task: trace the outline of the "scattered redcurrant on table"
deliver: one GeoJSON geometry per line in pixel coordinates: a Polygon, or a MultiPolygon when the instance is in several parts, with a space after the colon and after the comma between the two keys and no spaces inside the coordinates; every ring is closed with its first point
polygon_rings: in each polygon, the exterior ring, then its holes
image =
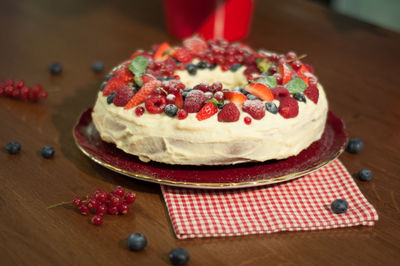
{"type": "Polygon", "coordinates": [[[0,82],[0,97],[2,96],[11,98],[24,101],[36,102],[40,99],[46,99],[48,95],[47,91],[43,90],[42,85],[37,84],[30,88],[25,84],[23,80],[17,80],[13,81],[12,78],[4,81],[0,82]]]}

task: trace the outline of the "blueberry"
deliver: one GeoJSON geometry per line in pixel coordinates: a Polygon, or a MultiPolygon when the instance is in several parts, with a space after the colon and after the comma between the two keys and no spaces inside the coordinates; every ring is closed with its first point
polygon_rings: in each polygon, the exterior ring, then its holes
{"type": "Polygon", "coordinates": [[[130,251],[139,251],[143,249],[147,244],[147,240],[145,236],[143,234],[139,233],[134,233],[130,235],[129,236],[127,239],[127,245],[130,251]]]}
{"type": "Polygon", "coordinates": [[[165,107],[164,111],[168,116],[172,117],[176,116],[176,115],[178,111],[177,105],[176,107],[174,104],[169,104],[165,107]]]}
{"type": "Polygon", "coordinates": [[[242,87],[238,86],[234,88],[233,91],[241,92],[242,94],[246,95],[249,93],[242,87]]]}
{"type": "Polygon", "coordinates": [[[53,147],[49,146],[44,146],[41,151],[41,155],[45,158],[50,158],[54,156],[55,151],[53,147]]]}
{"type": "Polygon", "coordinates": [[[60,63],[56,62],[52,63],[49,67],[49,69],[50,73],[56,75],[61,73],[63,69],[62,65],[60,63]]]}
{"type": "Polygon", "coordinates": [[[104,77],[105,82],[106,81],[107,81],[116,75],[113,75],[115,74],[110,73],[108,74],[104,77]]]}
{"type": "Polygon", "coordinates": [[[304,94],[300,93],[296,93],[293,95],[293,99],[294,97],[297,101],[306,103],[306,98],[304,94]]]}
{"type": "Polygon", "coordinates": [[[136,83],[133,83],[134,92],[136,93],[140,90],[140,86],[136,83]]]}
{"type": "Polygon", "coordinates": [[[197,69],[196,65],[195,65],[191,63],[190,63],[186,65],[186,69],[189,73],[191,75],[196,75],[197,71],[197,69]]]}
{"type": "Polygon", "coordinates": [[[208,67],[208,66],[207,62],[203,61],[199,61],[201,62],[198,62],[197,67],[199,69],[204,69],[208,67]]]}
{"type": "Polygon", "coordinates": [[[102,84],[100,86],[100,91],[103,91],[104,87],[107,85],[107,81],[106,81],[102,82],[102,84]]]}
{"type": "Polygon", "coordinates": [[[21,145],[16,141],[11,141],[13,142],[9,142],[6,146],[6,149],[9,154],[15,154],[19,153],[21,149],[21,145]]]}
{"type": "Polygon", "coordinates": [[[231,66],[230,69],[233,73],[234,72],[238,70],[242,65],[240,64],[235,64],[231,66]]]}
{"type": "Polygon", "coordinates": [[[222,102],[223,103],[218,103],[217,105],[218,109],[223,109],[223,108],[226,104],[222,102]]]}
{"type": "Polygon", "coordinates": [[[104,64],[100,61],[96,61],[92,64],[91,68],[95,73],[99,73],[103,71],[104,69],[104,64]]]}
{"type": "Polygon", "coordinates": [[[184,249],[180,248],[174,248],[169,254],[169,258],[172,264],[175,265],[182,265],[186,264],[189,260],[190,257],[188,252],[184,249]]]}
{"type": "Polygon", "coordinates": [[[189,92],[193,89],[189,87],[186,87],[186,89],[185,87],[183,91],[185,92],[189,92]]]}
{"type": "Polygon", "coordinates": [[[363,147],[363,142],[358,138],[354,138],[349,140],[346,150],[346,151],[352,153],[358,153],[362,151],[363,147]]]}
{"type": "Polygon", "coordinates": [[[331,208],[334,213],[337,214],[345,213],[346,212],[348,208],[348,204],[345,200],[341,199],[337,199],[333,201],[331,205],[331,208]]]}
{"type": "Polygon", "coordinates": [[[258,97],[252,94],[247,94],[246,96],[248,100],[255,100],[260,99],[258,97]]]}
{"type": "Polygon", "coordinates": [[[115,92],[112,92],[111,94],[107,96],[107,103],[110,104],[112,103],[115,96],[115,92]]]}
{"type": "Polygon", "coordinates": [[[217,65],[215,64],[211,64],[207,66],[209,67],[208,68],[211,70],[215,69],[217,65]]]}
{"type": "Polygon", "coordinates": [[[358,175],[358,179],[361,181],[368,181],[372,179],[372,172],[370,170],[366,169],[363,169],[359,171],[358,175]]]}
{"type": "Polygon", "coordinates": [[[268,111],[273,114],[277,114],[278,113],[278,109],[276,105],[274,104],[276,103],[271,102],[267,102],[265,105],[267,111],[268,111]]]}

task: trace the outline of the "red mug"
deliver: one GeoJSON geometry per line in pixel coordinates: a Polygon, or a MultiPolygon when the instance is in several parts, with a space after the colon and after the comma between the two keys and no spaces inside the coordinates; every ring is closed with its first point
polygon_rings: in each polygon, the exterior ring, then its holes
{"type": "Polygon", "coordinates": [[[197,34],[201,35],[206,39],[216,39],[223,38],[229,41],[236,41],[242,39],[248,35],[253,12],[254,0],[203,0],[199,1],[185,0],[164,0],[164,7],[168,30],[175,36],[181,39],[197,34]]]}

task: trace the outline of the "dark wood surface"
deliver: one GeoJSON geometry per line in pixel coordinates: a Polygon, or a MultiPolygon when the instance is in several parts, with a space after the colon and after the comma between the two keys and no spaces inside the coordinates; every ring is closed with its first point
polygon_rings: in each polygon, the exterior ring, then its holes
{"type": "Polygon", "coordinates": [[[35,1],[0,1],[0,78],[23,78],[30,86],[38,82],[51,91],[47,100],[37,104],[26,103],[4,98],[0,98],[0,144],[3,148],[9,141],[16,140],[22,144],[22,152],[14,156],[8,155],[2,147],[0,154],[0,265],[164,265],[169,264],[167,254],[173,248],[179,246],[189,250],[191,257],[190,265],[398,265],[400,258],[400,137],[400,77],[400,34],[389,31],[336,14],[312,2],[298,1],[257,1],[251,35],[245,41],[254,47],[284,52],[291,50],[308,54],[306,61],[314,65],[316,72],[327,92],[331,109],[346,122],[349,137],[360,137],[365,143],[365,150],[359,155],[343,154],[340,158],[352,174],[363,168],[371,169],[375,178],[370,182],[364,183],[356,181],[361,190],[378,211],[380,218],[375,227],[360,227],[323,231],[278,233],[266,235],[204,239],[178,240],[174,236],[165,205],[158,185],[134,180],[114,173],[91,162],[75,146],[71,132],[76,119],[83,110],[93,104],[102,76],[93,74],[89,68],[94,60],[102,60],[108,69],[128,57],[136,49],[149,47],[154,43],[164,41],[176,42],[165,30],[161,1],[61,1],[39,0],[35,1]],[[45,209],[49,205],[88,193],[99,187],[111,191],[117,184],[137,192],[138,198],[130,214],[123,217],[107,217],[100,228],[89,224],[88,219],[69,208],[45,209]],[[131,232],[141,232],[147,236],[148,245],[144,251],[138,253],[128,252],[124,241],[131,232]],[[53,61],[60,61],[64,67],[63,75],[51,78],[46,67],[53,61]],[[48,161],[38,154],[43,145],[53,145],[57,151],[55,157],[48,161]]]}

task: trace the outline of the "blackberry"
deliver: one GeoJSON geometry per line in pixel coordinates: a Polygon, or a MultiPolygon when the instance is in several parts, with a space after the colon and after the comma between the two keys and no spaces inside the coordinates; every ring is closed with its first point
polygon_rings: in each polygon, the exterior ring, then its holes
{"type": "Polygon", "coordinates": [[[265,105],[267,111],[273,114],[277,114],[278,113],[278,109],[276,105],[274,104],[276,103],[271,102],[267,102],[265,105]]]}
{"type": "Polygon", "coordinates": [[[195,65],[191,63],[190,63],[186,65],[186,69],[189,73],[191,75],[196,75],[197,71],[197,69],[196,65],[195,65]]]}
{"type": "Polygon", "coordinates": [[[304,94],[300,93],[296,93],[293,95],[293,99],[294,97],[297,101],[306,103],[306,98],[304,94]]]}
{"type": "Polygon", "coordinates": [[[169,104],[165,107],[164,111],[168,116],[172,117],[176,116],[176,115],[178,111],[178,107],[173,104],[169,104]]]}
{"type": "Polygon", "coordinates": [[[107,96],[107,103],[110,104],[113,102],[115,96],[115,92],[112,92],[111,94],[107,96]]]}

